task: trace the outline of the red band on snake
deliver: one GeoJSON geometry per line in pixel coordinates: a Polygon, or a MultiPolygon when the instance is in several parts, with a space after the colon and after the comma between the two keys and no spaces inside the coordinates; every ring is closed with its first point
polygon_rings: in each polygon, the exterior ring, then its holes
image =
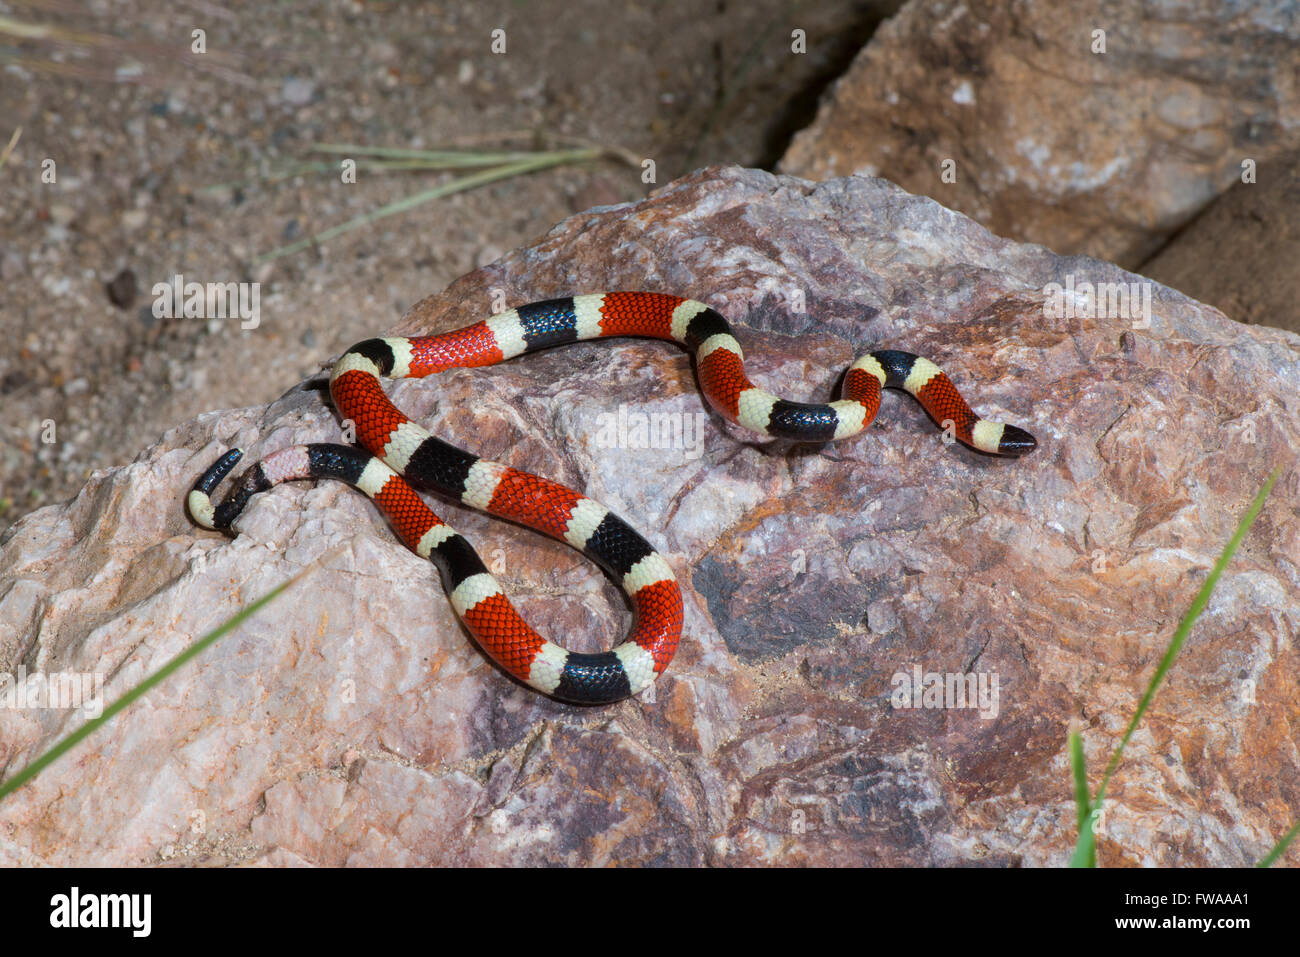
{"type": "Polygon", "coordinates": [[[252,496],[283,481],[327,477],[349,482],[375,500],[407,547],[436,563],[455,611],[484,650],[506,671],[546,694],[575,703],[610,703],[642,691],[665,670],[677,649],[683,624],[682,596],[670,565],[629,525],[594,500],[541,477],[478,457],[440,440],[407,419],[387,398],[379,379],[424,376],[451,368],[489,365],[529,352],[575,341],[614,336],[638,336],[677,341],[695,353],[700,389],[712,407],[729,420],[767,437],[822,443],[855,435],[871,423],[879,410],[883,387],[901,388],[916,397],[932,418],[964,444],[991,455],[1020,456],[1035,449],[1035,439],[1024,430],[977,417],[944,373],[922,356],[891,350],[871,352],[854,362],[845,375],[840,399],[823,405],[785,401],[753,385],[745,374],[742,351],[724,317],[701,302],[657,293],[613,292],[536,302],[445,334],[408,338],[374,338],[355,345],[335,363],[329,386],[340,416],[353,422],[363,449],[331,444],[296,446],[276,452],[245,472],[223,503],[214,506],[210,495],[243,454],[230,450],[198,480],[188,498],[189,513],[202,526],[227,530],[252,496]],[[415,490],[436,492],[568,542],[610,573],[631,598],[635,615],[632,633],[612,651],[590,654],[570,652],[540,636],[520,617],[470,545],[426,506],[415,490]]]}

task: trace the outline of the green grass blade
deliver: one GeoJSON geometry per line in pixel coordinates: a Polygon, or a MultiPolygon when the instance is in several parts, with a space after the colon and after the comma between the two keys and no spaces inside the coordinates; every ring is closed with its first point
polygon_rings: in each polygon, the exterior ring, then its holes
{"type": "Polygon", "coordinates": [[[95,717],[62,738],[52,747],[0,785],[0,802],[30,781],[39,773],[188,662],[267,605],[300,579],[310,569],[304,569],[240,611],[168,661],[155,672],[127,691],[95,717]]]}
{"type": "Polygon", "coordinates": [[[603,151],[596,149],[585,149],[532,155],[529,159],[457,178],[452,181],[412,195],[290,244],[275,249],[254,260],[259,264],[294,253],[385,217],[397,214],[438,198],[478,187],[496,181],[560,165],[598,158],[603,151]]]}
{"type": "Polygon", "coordinates": [[[1069,734],[1069,745],[1071,766],[1074,780],[1078,827],[1082,829],[1091,811],[1091,803],[1087,779],[1086,764],[1086,758],[1083,750],[1081,733],[1074,731],[1069,734]]]}
{"type": "Polygon", "coordinates": [[[1071,862],[1071,867],[1095,867],[1095,842],[1093,827],[1092,807],[1087,780],[1086,761],[1080,732],[1072,731],[1069,736],[1070,760],[1073,774],[1079,838],[1071,862]]]}
{"type": "Polygon", "coordinates": [[[1094,815],[1090,812],[1085,819],[1083,824],[1080,828],[1079,835],[1069,866],[1073,868],[1096,868],[1096,852],[1095,835],[1093,825],[1094,815]]]}
{"type": "MultiPolygon", "coordinates": [[[[1117,768],[1123,752],[1199,616],[1205,608],[1218,581],[1262,509],[1264,503],[1282,472],[1279,466],[1273,471],[1248,508],[1182,620],[1154,673],[1140,702],[1120,742],[1109,761],[1092,805],[1093,813],[1100,812],[1110,780],[1117,768]]],[[[1095,866],[1095,839],[1091,813],[1089,819],[1082,825],[1071,866],[1095,866]]],[[[1284,841],[1294,837],[1294,830],[1284,841]]],[[[1071,745],[1073,761],[1073,741],[1071,745]]]]}
{"type": "Polygon", "coordinates": [[[1255,866],[1265,868],[1269,867],[1274,863],[1284,854],[1288,847],[1300,832],[1300,819],[1298,819],[1292,827],[1277,843],[1255,866]]]}

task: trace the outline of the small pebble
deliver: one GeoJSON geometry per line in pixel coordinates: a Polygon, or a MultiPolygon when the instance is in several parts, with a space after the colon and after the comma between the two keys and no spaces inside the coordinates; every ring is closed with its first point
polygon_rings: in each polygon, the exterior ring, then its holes
{"type": "Polygon", "coordinates": [[[398,48],[389,41],[380,39],[371,43],[368,52],[368,57],[372,62],[381,63],[390,63],[398,59],[400,55],[398,48]]]}
{"type": "Polygon", "coordinates": [[[283,100],[290,104],[300,106],[310,103],[314,95],[315,85],[310,79],[292,77],[284,81],[281,93],[283,100]]]}
{"type": "Polygon", "coordinates": [[[111,280],[106,285],[106,289],[109,300],[116,306],[125,310],[131,308],[134,304],[138,294],[138,284],[136,275],[130,268],[124,268],[111,280]]]}

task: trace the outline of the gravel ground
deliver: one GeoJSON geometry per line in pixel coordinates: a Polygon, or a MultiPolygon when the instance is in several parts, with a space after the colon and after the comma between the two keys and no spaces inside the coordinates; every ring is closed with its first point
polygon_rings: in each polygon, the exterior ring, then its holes
{"type": "Polygon", "coordinates": [[[645,196],[640,168],[610,160],[530,174],[428,204],[267,264],[255,260],[275,248],[451,178],[446,172],[366,173],[346,185],[335,170],[273,181],[268,175],[325,142],[422,148],[602,145],[655,161],[659,185],[702,165],[721,161],[771,168],[793,132],[810,121],[817,98],[896,3],[791,2],[533,3],[298,2],[277,4],[91,0],[85,3],[0,1],[0,151],[17,127],[22,132],[0,175],[0,534],[27,511],[74,494],[92,470],[125,463],[167,429],[205,411],[269,402],[352,343],[386,329],[409,305],[581,209],[645,196]],[[154,318],[152,288],[176,274],[197,282],[260,282],[260,325],[244,331],[236,320],[154,318]],[[791,51],[793,30],[806,31],[806,53],[791,51]],[[505,30],[505,53],[492,52],[493,30],[505,30]],[[192,50],[194,30],[203,30],[204,52],[192,50]],[[46,36],[19,37],[37,24],[46,36]]]}

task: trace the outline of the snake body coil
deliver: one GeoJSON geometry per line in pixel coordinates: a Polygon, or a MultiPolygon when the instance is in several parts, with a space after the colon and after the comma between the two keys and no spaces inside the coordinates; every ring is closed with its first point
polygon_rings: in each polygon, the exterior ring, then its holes
{"type": "Polygon", "coordinates": [[[410,338],[374,338],[355,345],[334,364],[330,392],[341,417],[353,421],[361,448],[330,444],[298,445],[278,451],[246,471],[222,504],[214,505],[210,495],[243,454],[237,449],[227,452],[197,481],[186,502],[192,518],[204,527],[227,530],[253,495],[288,480],[329,477],[348,482],[376,501],[408,548],[436,563],[455,611],[478,642],[506,671],[546,694],[575,703],[609,703],[640,692],[665,670],[677,648],[683,623],[682,597],[672,569],[631,526],[595,501],[554,482],[465,452],[429,434],[395,408],[381,389],[380,378],[421,377],[450,368],[484,366],[543,348],[600,337],[639,336],[677,341],[695,352],[700,389],[713,408],[732,422],[769,437],[819,443],[853,436],[874,421],[884,387],[904,389],[918,399],[929,415],[967,445],[987,453],[1018,457],[1035,449],[1035,439],[1022,429],[977,417],[944,374],[928,359],[894,350],[872,352],[855,361],[845,375],[841,399],[825,404],[790,403],[754,386],[745,375],[742,351],[723,316],[700,302],[657,293],[611,292],[535,302],[445,334],[410,338]],[[538,635],[518,614],[468,542],[425,506],[415,490],[434,491],[568,542],[613,575],[634,602],[635,622],[628,639],[611,651],[596,654],[572,653],[538,635]]]}

